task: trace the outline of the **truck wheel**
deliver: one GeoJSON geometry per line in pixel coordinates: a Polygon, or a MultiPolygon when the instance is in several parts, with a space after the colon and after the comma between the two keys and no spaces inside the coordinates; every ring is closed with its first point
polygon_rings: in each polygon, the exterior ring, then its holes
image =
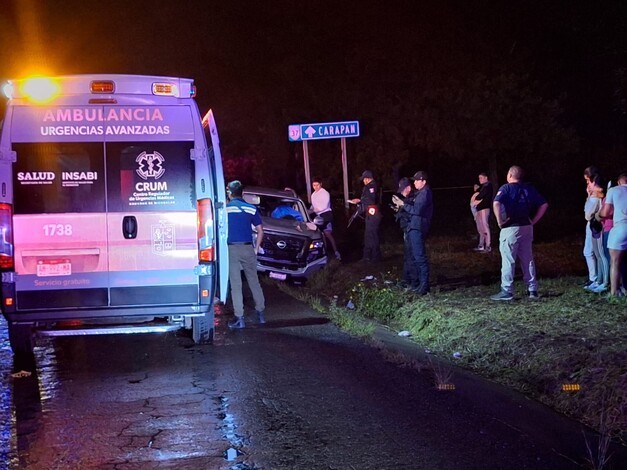
{"type": "Polygon", "coordinates": [[[9,325],[9,341],[14,354],[19,355],[29,356],[33,354],[32,323],[15,323],[11,322],[9,325]]]}

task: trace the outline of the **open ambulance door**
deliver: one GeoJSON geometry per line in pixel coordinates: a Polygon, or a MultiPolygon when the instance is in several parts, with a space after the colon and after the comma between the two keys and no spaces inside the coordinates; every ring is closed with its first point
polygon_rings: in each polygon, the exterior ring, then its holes
{"type": "Polygon", "coordinates": [[[216,223],[217,249],[218,271],[217,269],[218,281],[218,287],[219,299],[226,303],[229,277],[229,261],[227,239],[228,241],[228,229],[226,205],[226,185],[224,179],[222,160],[219,143],[219,137],[212,109],[208,111],[206,119],[208,115],[207,124],[211,142],[207,142],[209,149],[210,166],[213,170],[213,183],[215,190],[215,201],[216,223]]]}

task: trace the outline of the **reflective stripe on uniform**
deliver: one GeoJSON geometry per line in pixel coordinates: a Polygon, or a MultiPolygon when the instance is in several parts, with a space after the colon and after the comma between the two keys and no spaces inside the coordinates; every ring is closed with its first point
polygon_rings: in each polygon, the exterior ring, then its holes
{"type": "Polygon", "coordinates": [[[256,207],[238,206],[227,206],[227,213],[240,213],[245,212],[249,214],[254,215],[256,211],[256,207]]]}

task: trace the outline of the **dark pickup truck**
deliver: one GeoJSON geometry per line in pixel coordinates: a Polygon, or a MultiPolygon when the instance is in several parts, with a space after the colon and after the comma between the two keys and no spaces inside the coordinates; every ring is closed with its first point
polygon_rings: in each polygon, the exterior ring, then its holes
{"type": "Polygon", "coordinates": [[[244,200],[258,207],[262,218],[264,230],[264,238],[257,259],[257,271],[268,273],[269,277],[280,280],[305,280],[327,264],[327,251],[322,233],[310,215],[303,201],[291,192],[259,187],[245,187],[243,194],[244,200]]]}

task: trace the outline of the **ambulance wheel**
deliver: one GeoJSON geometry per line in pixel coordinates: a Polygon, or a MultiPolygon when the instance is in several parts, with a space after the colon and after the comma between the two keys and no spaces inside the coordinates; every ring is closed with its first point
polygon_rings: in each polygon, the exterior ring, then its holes
{"type": "Polygon", "coordinates": [[[17,323],[9,322],[9,341],[14,354],[19,355],[29,356],[33,354],[33,348],[32,325],[31,323],[17,323]]]}

